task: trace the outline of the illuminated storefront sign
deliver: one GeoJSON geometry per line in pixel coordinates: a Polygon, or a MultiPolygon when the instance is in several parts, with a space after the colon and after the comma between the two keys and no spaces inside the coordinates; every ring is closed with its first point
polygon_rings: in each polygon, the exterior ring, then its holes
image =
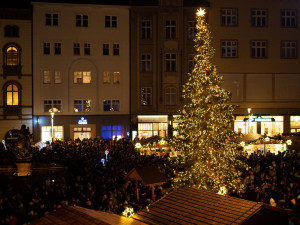
{"type": "Polygon", "coordinates": [[[89,124],[88,123],[87,119],[83,118],[85,117],[80,117],[82,118],[79,120],[78,119],[78,124],[83,125],[89,124]]]}
{"type": "MultiPolygon", "coordinates": [[[[258,117],[256,118],[250,118],[250,122],[273,122],[276,120],[273,118],[266,118],[258,117]]],[[[244,118],[244,122],[248,122],[249,118],[244,118]]]]}

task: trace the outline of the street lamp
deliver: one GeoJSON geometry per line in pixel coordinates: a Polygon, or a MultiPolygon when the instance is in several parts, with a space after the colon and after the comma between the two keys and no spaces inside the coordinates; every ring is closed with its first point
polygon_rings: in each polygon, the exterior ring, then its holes
{"type": "Polygon", "coordinates": [[[248,134],[250,134],[250,116],[251,108],[248,108],[248,134]]]}
{"type": "Polygon", "coordinates": [[[53,108],[49,109],[49,111],[51,115],[51,138],[53,143],[55,138],[54,137],[54,126],[53,128],[54,124],[54,116],[56,112],[58,112],[60,111],[56,108],[51,107],[53,108]]]}

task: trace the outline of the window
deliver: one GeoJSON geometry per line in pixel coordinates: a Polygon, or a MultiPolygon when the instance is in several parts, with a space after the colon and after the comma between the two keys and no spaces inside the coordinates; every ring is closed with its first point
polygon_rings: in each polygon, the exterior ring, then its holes
{"type": "Polygon", "coordinates": [[[117,16],[105,16],[105,27],[108,28],[116,28],[117,26],[117,16]]]}
{"type": "Polygon", "coordinates": [[[149,20],[142,20],[141,25],[141,38],[144,39],[150,39],[151,37],[151,21],[149,20]]]}
{"type": "Polygon", "coordinates": [[[251,26],[258,27],[263,27],[267,26],[267,10],[263,9],[252,9],[251,12],[251,26]]]}
{"type": "Polygon", "coordinates": [[[251,57],[254,58],[266,58],[267,56],[267,41],[251,41],[251,57]]]}
{"type": "Polygon", "coordinates": [[[54,108],[58,110],[59,113],[61,111],[61,107],[62,105],[61,100],[44,100],[44,112],[50,112],[50,110],[54,109],[54,108]]]}
{"type": "Polygon", "coordinates": [[[103,105],[103,110],[107,112],[108,111],[120,111],[120,101],[118,100],[104,100],[103,105]]]}
{"type": "Polygon", "coordinates": [[[56,140],[62,140],[63,142],[64,135],[64,131],[63,126],[41,126],[42,133],[41,136],[41,141],[45,143],[45,142],[49,141],[50,143],[52,140],[52,127],[53,129],[53,133],[55,141],[56,140]]]}
{"type": "Polygon", "coordinates": [[[6,66],[18,66],[20,64],[20,60],[19,49],[15,46],[8,46],[5,50],[4,55],[5,60],[4,58],[5,67],[6,66]]]}
{"type": "Polygon", "coordinates": [[[114,139],[116,136],[117,138],[118,139],[122,138],[122,125],[103,125],[102,128],[102,138],[105,140],[110,139],[114,139]]]}
{"type": "Polygon", "coordinates": [[[45,15],[45,22],[46,26],[58,26],[58,14],[52,14],[48,13],[46,14],[45,15]]]}
{"type": "Polygon", "coordinates": [[[176,54],[174,53],[170,53],[166,54],[166,72],[176,72],[176,54]]]}
{"type": "Polygon", "coordinates": [[[15,106],[19,105],[19,87],[15,84],[9,84],[6,88],[6,105],[11,106],[15,106]]]}
{"type": "Polygon", "coordinates": [[[113,44],[113,54],[114,56],[118,56],[119,54],[119,44],[113,44]]]}
{"type": "Polygon", "coordinates": [[[45,70],[43,73],[43,82],[44,84],[48,84],[51,83],[51,74],[49,70],[45,70]]]}
{"type": "Polygon", "coordinates": [[[166,105],[176,105],[177,89],[174,87],[167,87],[166,90],[165,97],[166,105]]]}
{"type": "Polygon", "coordinates": [[[151,67],[152,59],[151,54],[145,53],[146,54],[142,54],[141,57],[141,72],[151,72],[151,67]]]}
{"type": "Polygon", "coordinates": [[[197,22],[195,21],[189,21],[188,24],[188,39],[192,39],[191,40],[195,39],[197,33],[197,29],[196,26],[197,22]]]}
{"type": "Polygon", "coordinates": [[[103,55],[109,55],[109,44],[103,44],[103,55]]]}
{"type": "Polygon", "coordinates": [[[103,110],[106,111],[110,111],[111,109],[111,100],[104,100],[103,106],[103,110]]]}
{"type": "Polygon", "coordinates": [[[106,71],[104,72],[103,73],[103,83],[110,83],[110,72],[106,71]]]}
{"type": "Polygon", "coordinates": [[[281,41],[281,58],[289,59],[293,58],[297,58],[297,45],[296,41],[281,41]]]}
{"type": "Polygon", "coordinates": [[[74,100],[74,112],[91,112],[91,100],[74,100]]]}
{"type": "Polygon", "coordinates": [[[172,39],[176,38],[176,21],[174,20],[166,20],[166,38],[168,39],[172,39]]]}
{"type": "Polygon", "coordinates": [[[141,105],[152,105],[152,88],[150,87],[142,87],[141,90],[141,105]]]}
{"type": "Polygon", "coordinates": [[[90,51],[91,45],[92,44],[86,43],[84,45],[84,54],[86,55],[90,55],[90,51]]]}
{"type": "Polygon", "coordinates": [[[295,28],[297,24],[297,15],[296,10],[292,10],[286,9],[285,10],[281,10],[281,27],[291,28],[291,27],[295,28]]]}
{"type": "Polygon", "coordinates": [[[55,71],[54,76],[55,74],[54,79],[54,83],[59,84],[57,83],[62,83],[62,80],[61,71],[55,71]]]}
{"type": "Polygon", "coordinates": [[[44,55],[49,55],[50,53],[50,43],[44,43],[43,51],[44,55]]]}
{"type": "Polygon", "coordinates": [[[88,15],[76,15],[76,27],[88,27],[88,15]]]}
{"type": "Polygon", "coordinates": [[[54,43],[54,54],[57,55],[61,55],[61,43],[54,43]]]}
{"type": "Polygon", "coordinates": [[[195,55],[193,54],[189,54],[188,57],[188,70],[190,74],[193,70],[197,62],[195,59],[195,55]]]}
{"type": "Polygon", "coordinates": [[[91,72],[85,71],[75,71],[74,74],[74,83],[77,84],[84,84],[91,83],[91,72]]]}
{"type": "Polygon", "coordinates": [[[237,26],[237,9],[221,9],[221,25],[224,26],[237,26]]]}
{"type": "Polygon", "coordinates": [[[226,58],[232,58],[237,57],[237,41],[235,40],[222,40],[221,43],[221,55],[222,53],[221,57],[226,58]]]}
{"type": "Polygon", "coordinates": [[[74,43],[74,55],[80,55],[80,43],[74,43]]]}
{"type": "Polygon", "coordinates": [[[113,77],[113,83],[119,83],[120,81],[120,72],[114,72],[113,77]]]}
{"type": "Polygon", "coordinates": [[[19,37],[19,27],[17,26],[13,26],[7,25],[6,27],[5,25],[4,32],[4,36],[7,37],[19,37]]]}

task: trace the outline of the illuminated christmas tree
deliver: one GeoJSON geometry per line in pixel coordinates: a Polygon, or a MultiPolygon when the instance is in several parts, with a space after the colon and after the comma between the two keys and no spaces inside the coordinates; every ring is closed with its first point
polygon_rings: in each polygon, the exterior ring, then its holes
{"type": "Polygon", "coordinates": [[[243,162],[239,160],[240,153],[235,147],[233,142],[234,132],[232,128],[233,120],[233,113],[235,106],[229,104],[231,94],[220,86],[223,77],[217,74],[216,67],[209,61],[213,58],[214,50],[211,45],[211,34],[205,21],[205,11],[201,9],[197,13],[197,34],[195,40],[195,48],[197,52],[195,57],[196,63],[193,71],[189,74],[188,81],[183,85],[182,94],[187,103],[180,112],[179,123],[176,129],[178,136],[172,141],[172,145],[175,150],[181,152],[182,157],[178,157],[178,165],[181,170],[177,171],[177,177],[175,180],[179,185],[186,186],[191,186],[219,193],[226,193],[227,190],[234,191],[241,189],[240,180],[240,171],[244,166],[243,162]]]}

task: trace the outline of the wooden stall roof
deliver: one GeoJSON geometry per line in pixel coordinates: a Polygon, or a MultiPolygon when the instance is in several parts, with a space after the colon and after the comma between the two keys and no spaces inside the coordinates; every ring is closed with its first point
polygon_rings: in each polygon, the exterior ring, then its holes
{"type": "Polygon", "coordinates": [[[70,206],[68,207],[59,209],[59,210],[52,212],[41,218],[31,223],[31,224],[36,225],[71,225],[69,224],[76,225],[115,225],[145,225],[145,223],[130,218],[104,212],[89,209],[76,206],[77,207],[70,206]]]}
{"type": "Polygon", "coordinates": [[[162,175],[156,166],[144,166],[142,167],[136,167],[130,171],[127,175],[127,178],[138,180],[140,180],[146,185],[151,185],[149,186],[158,185],[162,185],[166,180],[163,174],[162,175]]]}
{"type": "Polygon", "coordinates": [[[247,218],[259,210],[262,205],[261,203],[253,202],[228,196],[224,196],[205,191],[187,187],[185,188],[175,190],[165,197],[156,202],[148,209],[143,209],[132,217],[138,220],[150,224],[204,224],[202,225],[217,224],[219,225],[224,224],[241,224],[247,218]]]}

